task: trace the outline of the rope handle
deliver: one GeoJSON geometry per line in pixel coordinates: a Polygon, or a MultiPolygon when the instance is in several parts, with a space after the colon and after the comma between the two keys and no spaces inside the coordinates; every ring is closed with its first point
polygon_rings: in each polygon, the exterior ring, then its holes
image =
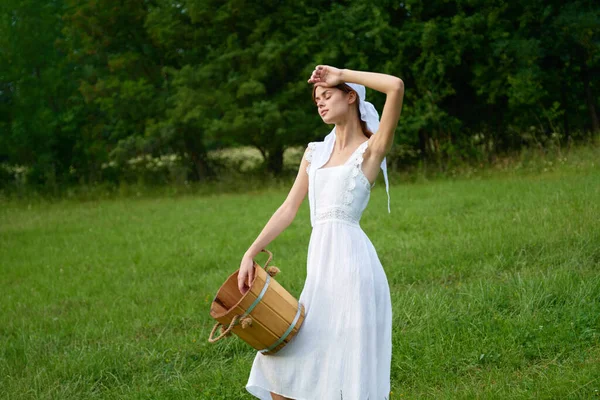
{"type": "Polygon", "coordinates": [[[264,267],[263,267],[266,271],[267,267],[267,266],[272,259],[273,255],[270,251],[265,248],[260,251],[261,252],[265,252],[269,254],[268,260],[266,261],[264,267]]]}
{"type": "MultiPolygon", "coordinates": [[[[273,255],[270,251],[265,248],[261,250],[261,252],[265,252],[269,254],[269,259],[265,262],[264,269],[269,275],[273,277],[279,273],[281,271],[276,266],[272,266],[268,268],[267,267],[269,263],[272,259],[273,255]]],[[[255,264],[260,265],[253,260],[255,264]]]]}
{"type": "MultiPolygon", "coordinates": [[[[209,336],[209,342],[213,343],[230,334],[230,330],[236,325],[242,316],[237,314],[232,320],[228,328],[223,330],[223,325],[219,322],[216,323],[211,332],[209,336]],[[214,334],[218,326],[221,325],[221,334],[218,338],[213,338],[214,334]]],[[[241,319],[241,325],[243,329],[248,328],[246,327],[252,326],[252,318],[249,316],[241,319]]]]}
{"type": "Polygon", "coordinates": [[[229,325],[229,327],[223,331],[222,332],[217,338],[213,338],[214,334],[216,330],[219,325],[223,325],[219,322],[217,322],[214,326],[209,336],[208,342],[213,343],[221,339],[227,335],[236,324],[238,319],[240,318],[240,315],[235,315],[229,325]]]}

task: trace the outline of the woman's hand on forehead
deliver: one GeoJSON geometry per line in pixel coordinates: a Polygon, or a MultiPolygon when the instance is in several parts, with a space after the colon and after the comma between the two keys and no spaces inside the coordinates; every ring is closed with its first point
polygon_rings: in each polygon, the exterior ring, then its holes
{"type": "Polygon", "coordinates": [[[307,82],[309,83],[313,83],[317,86],[335,86],[343,82],[341,78],[342,71],[339,69],[331,66],[323,65],[317,65],[311,75],[307,82]]]}

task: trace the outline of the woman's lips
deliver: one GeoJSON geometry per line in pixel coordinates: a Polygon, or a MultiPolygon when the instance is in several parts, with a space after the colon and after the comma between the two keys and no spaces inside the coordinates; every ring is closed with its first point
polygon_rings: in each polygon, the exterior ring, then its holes
{"type": "Polygon", "coordinates": [[[321,116],[324,116],[327,112],[329,110],[325,110],[321,111],[321,116]]]}

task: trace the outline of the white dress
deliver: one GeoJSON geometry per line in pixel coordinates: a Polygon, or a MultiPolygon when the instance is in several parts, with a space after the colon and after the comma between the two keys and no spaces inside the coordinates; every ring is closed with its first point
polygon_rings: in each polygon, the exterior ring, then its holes
{"type": "MultiPolygon", "coordinates": [[[[368,203],[372,187],[362,171],[362,156],[368,144],[365,140],[343,165],[318,169],[309,175],[309,186],[314,185],[314,205],[309,196],[309,206],[315,217],[308,247],[306,280],[298,301],[305,306],[305,319],[298,333],[283,349],[273,355],[256,354],[246,386],[247,391],[262,400],[271,400],[270,391],[297,400],[389,400],[392,344],[392,312],[390,292],[386,275],[372,243],[358,223],[368,203]]],[[[310,163],[315,142],[310,142],[306,157],[310,163]]]]}

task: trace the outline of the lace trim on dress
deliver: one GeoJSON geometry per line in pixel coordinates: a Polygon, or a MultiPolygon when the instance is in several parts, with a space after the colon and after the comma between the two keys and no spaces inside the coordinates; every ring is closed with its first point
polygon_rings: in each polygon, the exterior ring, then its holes
{"type": "MultiPolygon", "coordinates": [[[[366,141],[360,145],[350,165],[352,166],[351,174],[346,178],[346,191],[344,195],[344,204],[350,205],[354,199],[353,189],[356,187],[356,181],[357,177],[361,171],[360,170],[363,160],[363,155],[368,145],[368,141],[366,141]]],[[[366,181],[366,185],[370,190],[370,183],[365,178],[362,182],[366,181]]]]}
{"type": "Polygon", "coordinates": [[[309,164],[308,165],[306,169],[307,174],[309,173],[309,169],[311,164],[314,150],[315,150],[316,144],[315,142],[309,142],[307,150],[306,155],[305,157],[309,164]]]}
{"type": "Polygon", "coordinates": [[[331,219],[341,220],[355,225],[359,223],[354,217],[344,210],[338,207],[337,208],[333,208],[317,213],[316,218],[317,222],[324,220],[331,219]]]}

